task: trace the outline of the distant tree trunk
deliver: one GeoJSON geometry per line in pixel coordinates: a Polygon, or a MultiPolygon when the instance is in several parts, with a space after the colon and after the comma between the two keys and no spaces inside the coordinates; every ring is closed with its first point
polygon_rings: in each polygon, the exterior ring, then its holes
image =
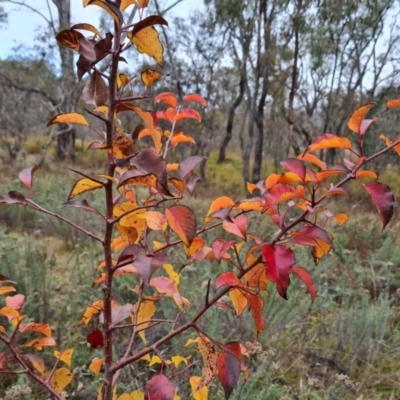
{"type": "Polygon", "coordinates": [[[244,95],[247,78],[246,65],[246,60],[243,60],[242,65],[240,78],[239,89],[239,93],[237,97],[231,106],[229,110],[227,123],[226,134],[221,144],[219,154],[218,163],[224,162],[226,158],[226,149],[232,137],[233,125],[235,114],[236,109],[241,103],[244,95]]]}
{"type": "MultiPolygon", "coordinates": [[[[59,107],[60,112],[70,112],[75,109],[78,101],[76,79],[74,69],[73,52],[69,49],[60,45],[59,47],[61,61],[62,81],[62,101],[59,107]]],[[[69,130],[67,125],[61,124],[59,126],[59,134],[57,136],[57,146],[56,157],[58,160],[75,159],[75,146],[76,130],[71,126],[69,130]]],[[[59,31],[70,28],[71,22],[71,0],[53,0],[53,2],[57,8],[59,20],[59,31]]]]}

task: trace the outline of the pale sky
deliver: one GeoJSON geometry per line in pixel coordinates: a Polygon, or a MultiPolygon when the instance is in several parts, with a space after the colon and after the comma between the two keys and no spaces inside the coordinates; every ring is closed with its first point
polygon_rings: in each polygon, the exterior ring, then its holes
{"type": "MultiPolygon", "coordinates": [[[[35,43],[35,33],[38,27],[45,25],[45,20],[41,16],[18,5],[8,3],[4,0],[0,0],[0,3],[8,13],[8,23],[0,26],[0,59],[3,59],[12,53],[12,49],[20,45],[24,45],[27,47],[33,47],[35,43]]],[[[83,9],[82,0],[71,0],[73,24],[83,22],[98,26],[99,22],[100,9],[95,6],[89,6],[83,9]]],[[[183,0],[183,2],[175,7],[171,12],[169,16],[174,16],[178,15],[184,17],[188,16],[203,5],[201,0],[183,0]]],[[[46,0],[25,0],[25,3],[48,17],[49,13],[46,0]]],[[[55,18],[57,14],[52,1],[48,1],[51,5],[53,15],[55,18]]],[[[166,4],[172,4],[173,0],[168,0],[166,4]]],[[[21,2],[21,0],[15,0],[15,2],[21,2]]]]}

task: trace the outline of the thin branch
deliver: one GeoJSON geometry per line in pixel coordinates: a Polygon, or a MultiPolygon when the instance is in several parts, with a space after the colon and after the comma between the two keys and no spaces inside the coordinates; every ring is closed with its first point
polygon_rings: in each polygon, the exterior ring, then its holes
{"type": "Polygon", "coordinates": [[[94,234],[80,226],[69,220],[56,213],[50,211],[42,207],[31,200],[30,199],[26,199],[27,203],[31,204],[36,211],[42,212],[53,217],[58,219],[66,223],[74,228],[79,231],[83,233],[89,237],[103,244],[103,240],[98,236],[94,234]]]}

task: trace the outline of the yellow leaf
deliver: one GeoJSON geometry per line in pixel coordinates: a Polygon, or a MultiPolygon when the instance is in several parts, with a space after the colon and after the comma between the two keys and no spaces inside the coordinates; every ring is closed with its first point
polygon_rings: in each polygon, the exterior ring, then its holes
{"type": "Polygon", "coordinates": [[[198,343],[200,339],[198,336],[196,339],[188,339],[184,346],[185,347],[195,343],[198,343]]]}
{"type": "Polygon", "coordinates": [[[62,113],[58,115],[51,119],[47,126],[50,126],[54,124],[63,124],[61,123],[70,124],[79,124],[87,126],[89,126],[89,124],[85,118],[80,114],[76,113],[62,113]]]}
{"type": "MultiPolygon", "coordinates": [[[[97,400],[104,400],[104,398],[102,394],[102,391],[103,385],[101,385],[97,393],[97,400]]],[[[115,385],[113,389],[113,393],[112,400],[117,400],[117,385],[115,385]]]]}
{"type": "Polygon", "coordinates": [[[102,113],[104,114],[108,114],[108,111],[109,107],[105,105],[101,105],[97,107],[92,110],[94,112],[102,113]]]}
{"type": "Polygon", "coordinates": [[[155,230],[165,231],[167,227],[167,223],[166,219],[164,215],[157,211],[149,211],[145,213],[147,224],[147,225],[150,229],[155,230]]]}
{"type": "Polygon", "coordinates": [[[100,370],[104,362],[104,358],[97,358],[93,360],[90,365],[89,368],[94,374],[97,378],[98,374],[99,376],[100,370]]]}
{"type": "Polygon", "coordinates": [[[132,5],[136,4],[136,0],[121,0],[120,9],[121,11],[125,11],[125,9],[131,5],[132,5]]]}
{"type": "Polygon", "coordinates": [[[87,326],[90,321],[92,317],[98,314],[102,311],[104,307],[104,303],[103,300],[98,300],[93,303],[88,307],[87,307],[83,316],[79,323],[80,326],[83,323],[87,326]]]}
{"type": "Polygon", "coordinates": [[[127,157],[133,154],[134,147],[133,146],[133,142],[125,133],[121,133],[123,134],[113,137],[113,152],[114,158],[122,159],[127,157]]]}
{"type": "Polygon", "coordinates": [[[171,357],[171,360],[175,367],[178,368],[181,362],[185,363],[187,366],[188,364],[188,360],[185,358],[181,356],[178,355],[176,356],[171,357]]]}
{"type": "Polygon", "coordinates": [[[159,356],[155,355],[154,356],[153,355],[149,364],[149,366],[151,366],[157,364],[162,364],[162,362],[159,356]]]}
{"type": "Polygon", "coordinates": [[[147,69],[141,73],[141,77],[142,81],[146,87],[148,87],[152,85],[160,79],[162,75],[157,71],[155,71],[157,70],[147,69]]]}
{"type": "Polygon", "coordinates": [[[170,264],[164,264],[163,267],[164,269],[167,273],[169,278],[178,286],[180,282],[180,275],[174,271],[173,266],[170,264]]]}
{"type": "Polygon", "coordinates": [[[129,79],[126,74],[125,74],[122,73],[117,75],[117,89],[120,90],[120,88],[127,85],[129,81],[129,79]]]}
{"type": "MultiPolygon", "coordinates": [[[[199,389],[192,394],[194,399],[197,400],[207,400],[208,398],[208,390],[207,386],[203,386],[203,387],[199,389]]],[[[193,391],[198,387],[201,380],[201,378],[197,376],[192,376],[190,379],[190,384],[193,391]]]]}
{"type": "Polygon", "coordinates": [[[137,49],[140,53],[144,53],[151,57],[161,66],[163,66],[163,46],[160,41],[158,32],[153,26],[149,26],[137,32],[132,38],[132,33],[128,33],[129,39],[135,44],[137,49]]]}
{"type": "Polygon", "coordinates": [[[66,350],[61,353],[58,351],[54,351],[54,355],[58,360],[58,358],[62,361],[69,367],[71,367],[71,361],[74,350],[73,348],[66,350]]]}
{"type": "MultiPolygon", "coordinates": [[[[145,332],[146,328],[150,325],[150,322],[145,322],[151,320],[151,319],[155,313],[156,309],[154,301],[148,300],[144,299],[141,303],[138,311],[135,311],[134,314],[131,316],[132,322],[138,324],[138,330],[140,330],[139,334],[145,344],[147,343],[146,341],[145,332]]],[[[136,303],[132,309],[136,310],[137,306],[136,303]]]]}
{"type": "Polygon", "coordinates": [[[85,178],[78,180],[74,185],[69,195],[68,200],[70,200],[76,196],[80,194],[84,193],[88,191],[92,191],[103,187],[103,185],[88,178],[85,178]]]}
{"type": "Polygon", "coordinates": [[[65,368],[60,368],[55,371],[50,380],[50,385],[57,393],[61,393],[67,385],[71,382],[73,378],[73,374],[72,373],[69,369],[65,368]]]}
{"type": "Polygon", "coordinates": [[[117,400],[145,400],[144,393],[138,390],[135,391],[129,394],[125,393],[120,396],[119,396],[117,400]]]}
{"type": "Polygon", "coordinates": [[[139,360],[143,360],[149,362],[150,364],[151,360],[151,356],[148,354],[146,354],[146,355],[140,358],[139,360]]]}
{"type": "Polygon", "coordinates": [[[5,326],[0,325],[0,332],[2,333],[6,333],[6,331],[4,327],[5,326]]]}
{"type": "Polygon", "coordinates": [[[238,317],[242,314],[248,303],[246,296],[242,293],[240,289],[236,288],[232,288],[229,292],[229,295],[238,317]]]}
{"type": "Polygon", "coordinates": [[[32,354],[26,354],[25,356],[30,362],[35,369],[42,375],[45,373],[45,367],[43,359],[36,355],[32,354]]]}

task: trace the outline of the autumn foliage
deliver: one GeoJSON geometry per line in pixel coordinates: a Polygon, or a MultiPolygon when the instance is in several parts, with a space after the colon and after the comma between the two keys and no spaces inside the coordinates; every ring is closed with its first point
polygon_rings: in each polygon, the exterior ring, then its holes
{"type": "MultiPolygon", "coordinates": [[[[377,118],[366,119],[374,103],[363,105],[351,115],[347,125],[352,132],[349,138],[327,133],[319,137],[299,156],[281,162],[284,172],[271,175],[257,183],[248,183],[249,198],[237,201],[225,195],[212,201],[206,216],[198,216],[184,201],[185,196],[193,194],[200,179],[195,170],[206,159],[195,155],[177,163],[169,162],[170,149],[183,143],[194,143],[193,138],[180,130],[180,121],[187,119],[201,121],[201,114],[196,110],[208,104],[198,93],[179,98],[172,93],[160,93],[154,99],[156,111],[146,109],[144,104],[150,86],[163,77],[160,72],[150,69],[142,72],[143,94],[134,94],[132,86],[135,78],[119,72],[119,63],[126,61],[122,55],[131,46],[153,58],[160,67],[163,63],[163,48],[155,25],[168,23],[160,16],[143,16],[149,1],[141,0],[110,1],[102,0],[84,0],[84,6],[94,5],[106,11],[114,19],[114,30],[103,37],[93,25],[81,23],[57,34],[57,41],[78,54],[77,77],[87,79],[82,96],[88,107],[86,116],[73,112],[56,115],[48,124],[80,124],[91,130],[100,138],[89,146],[88,151],[104,152],[107,158],[106,173],[94,175],[74,170],[79,176],[62,206],[78,208],[92,218],[101,218],[105,230],[99,235],[37,204],[32,197],[33,176],[38,172],[36,166],[24,169],[19,176],[27,191],[25,195],[13,190],[0,197],[0,205],[21,205],[61,220],[87,235],[103,247],[104,255],[96,267],[99,276],[92,284],[98,297],[77,320],[77,324],[87,328],[87,342],[92,348],[103,349],[103,357],[93,361],[89,368],[95,376],[102,376],[102,384],[98,389],[98,399],[139,400],[180,399],[173,377],[178,373],[185,374],[194,399],[207,399],[209,384],[215,379],[219,380],[228,399],[241,378],[245,381],[249,375],[246,365],[247,348],[238,341],[222,343],[215,340],[197,323],[211,307],[220,307],[225,313],[235,313],[238,318],[246,311],[254,318],[254,339],[264,330],[263,306],[273,285],[285,300],[292,277],[300,279],[308,289],[312,302],[317,295],[310,272],[296,263],[296,246],[307,246],[316,265],[331,249],[334,241],[329,229],[334,224],[343,225],[348,219],[347,213],[333,214],[328,210],[326,199],[349,194],[343,186],[353,180],[368,192],[385,228],[393,215],[394,197],[389,187],[379,181],[376,172],[366,169],[369,162],[393,149],[399,153],[400,141],[382,137],[386,147],[373,155],[365,153],[364,139],[371,124],[377,123],[377,118]],[[180,293],[180,276],[189,264],[200,266],[211,260],[228,263],[214,281],[210,279],[205,290],[203,304],[193,304],[180,293]],[[139,360],[146,360],[149,366],[160,364],[160,370],[148,382],[144,393],[133,387],[131,393],[119,393],[117,384],[122,368],[139,360]],[[197,347],[199,359],[190,359],[179,354],[165,360],[157,349],[175,337],[189,331],[191,335],[185,345],[197,347]],[[114,277],[131,274],[137,280],[131,289],[136,302],[121,305],[113,286],[114,277]],[[249,228],[249,214],[257,215],[261,224],[267,216],[279,228],[274,237],[267,239],[253,235],[249,228]],[[342,164],[328,166],[318,157],[320,150],[333,149],[343,150],[342,164]],[[122,356],[116,356],[113,345],[113,335],[116,330],[123,332],[129,340],[122,356]],[[160,320],[153,316],[172,299],[176,312],[175,320],[160,320]],[[121,113],[132,113],[141,121],[132,132],[126,132],[120,121],[121,113]],[[104,198],[106,212],[102,213],[83,198],[89,190],[104,198]],[[132,4],[138,8],[139,21],[131,25],[125,25],[123,11],[132,4]],[[170,264],[167,249],[185,253],[186,264],[179,268],[170,264]],[[168,326],[168,334],[148,345],[148,332],[162,324],[168,326]],[[229,236],[229,240],[218,238],[206,244],[203,233],[222,228],[229,236]],[[201,376],[190,376],[190,366],[201,361],[203,366],[201,376]],[[103,122],[103,130],[96,129],[88,116],[103,122]],[[185,312],[189,307],[197,309],[194,316],[188,319],[185,312]],[[101,60],[109,64],[107,70],[97,68],[101,60]],[[133,351],[136,342],[143,342],[141,349],[133,351]]],[[[25,296],[15,293],[13,278],[0,275],[2,302],[0,310],[0,338],[8,350],[0,355],[0,373],[25,373],[44,387],[57,399],[64,399],[63,393],[73,378],[70,368],[74,349],[59,349],[49,325],[34,323],[24,312],[25,296]],[[54,363],[48,366],[41,355],[42,349],[50,347],[54,352],[54,363]]],[[[388,102],[388,108],[400,106],[399,99],[388,102]]]]}

